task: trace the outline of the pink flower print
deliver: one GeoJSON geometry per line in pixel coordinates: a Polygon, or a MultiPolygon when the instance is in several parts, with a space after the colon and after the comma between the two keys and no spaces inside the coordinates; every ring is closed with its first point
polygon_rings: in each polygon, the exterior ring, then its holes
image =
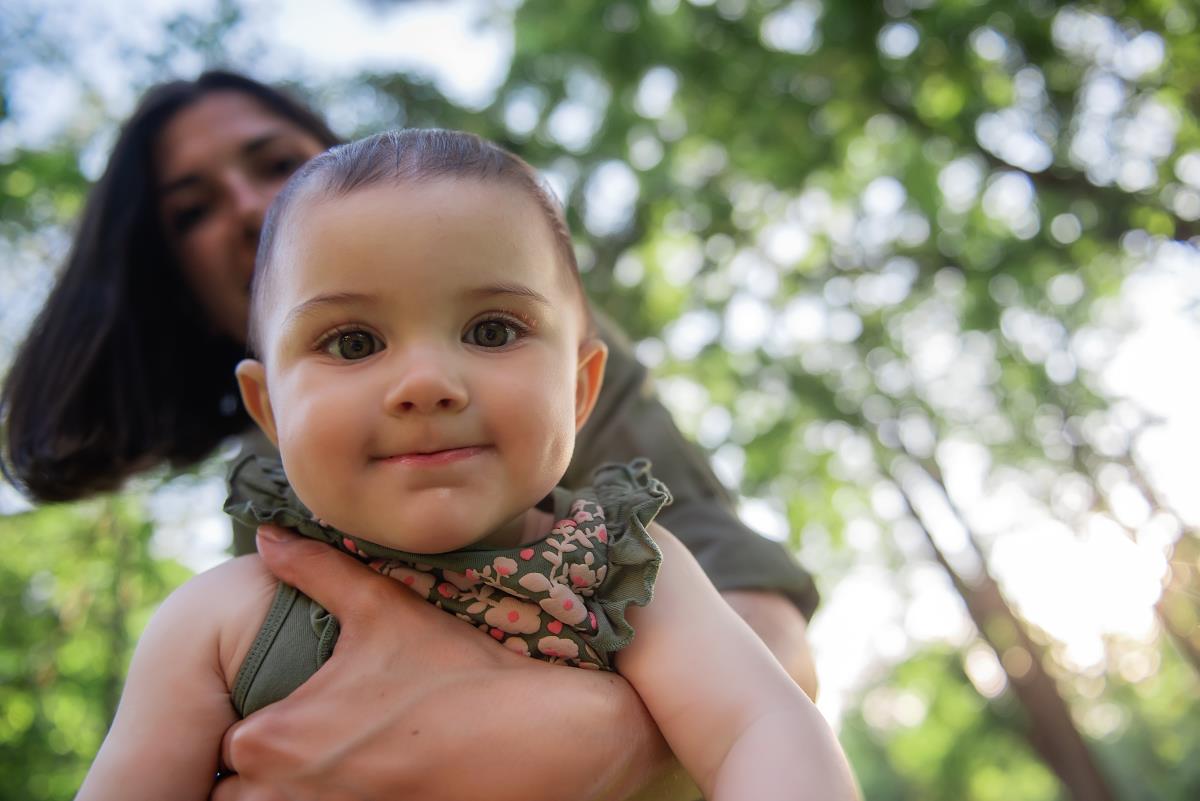
{"type": "Polygon", "coordinates": [[[457,591],[453,585],[447,582],[443,582],[437,585],[437,591],[440,596],[447,599],[455,597],[458,595],[457,591]]]}
{"type": "Polygon", "coordinates": [[[598,668],[602,661],[597,653],[586,641],[583,645],[583,652],[580,658],[579,665],[590,664],[598,668]]]}
{"type": "Polygon", "coordinates": [[[527,561],[533,558],[535,552],[533,548],[526,548],[521,550],[519,554],[522,560],[527,561]]]}
{"type": "Polygon", "coordinates": [[[552,583],[548,577],[541,573],[532,572],[524,575],[519,579],[518,584],[523,588],[532,592],[546,592],[551,589],[552,583]]]}
{"type": "Polygon", "coordinates": [[[588,618],[589,628],[594,632],[598,627],[596,615],[592,612],[588,612],[588,618]]]}
{"type": "Polygon", "coordinates": [[[592,521],[595,518],[593,514],[581,505],[574,513],[573,518],[575,522],[580,523],[592,521]]]}
{"type": "Polygon", "coordinates": [[[506,557],[496,557],[492,565],[498,576],[507,576],[514,575],[517,570],[517,564],[513,559],[506,557]]]}
{"type": "Polygon", "coordinates": [[[558,620],[572,626],[576,625],[584,620],[587,615],[587,610],[581,598],[565,585],[556,583],[549,590],[549,597],[541,600],[539,604],[541,608],[558,620]]]}
{"type": "Polygon", "coordinates": [[[503,598],[494,606],[488,609],[484,615],[484,619],[490,626],[510,634],[532,634],[538,632],[541,626],[541,613],[536,605],[511,598],[503,598]]]}
{"type": "Polygon", "coordinates": [[[447,570],[443,572],[443,578],[455,586],[460,591],[467,591],[480,583],[478,576],[472,569],[462,573],[447,570]]]}
{"type": "Polygon", "coordinates": [[[599,541],[603,543],[608,543],[608,534],[605,526],[602,522],[595,531],[595,534],[599,541]]]}
{"type": "Polygon", "coordinates": [[[558,637],[549,636],[538,639],[537,646],[538,650],[542,655],[566,659],[576,659],[579,655],[578,645],[573,641],[558,637]]]}
{"type": "Polygon", "coordinates": [[[519,637],[510,637],[502,643],[506,648],[526,657],[531,656],[527,641],[519,637]]]}
{"type": "Polygon", "coordinates": [[[571,534],[577,529],[577,525],[573,520],[567,519],[562,519],[555,523],[551,531],[551,535],[558,536],[567,536],[571,534]]]}
{"type": "Polygon", "coordinates": [[[436,580],[432,575],[418,571],[395,562],[389,562],[381,565],[380,572],[400,582],[423,598],[428,598],[433,590],[436,580]]]}
{"type": "Polygon", "coordinates": [[[366,556],[349,537],[343,537],[342,544],[345,550],[352,554],[363,556],[366,556]]]}
{"type": "Polygon", "coordinates": [[[596,572],[584,564],[571,564],[568,569],[568,575],[571,586],[576,589],[591,588],[596,582],[596,572]]]}

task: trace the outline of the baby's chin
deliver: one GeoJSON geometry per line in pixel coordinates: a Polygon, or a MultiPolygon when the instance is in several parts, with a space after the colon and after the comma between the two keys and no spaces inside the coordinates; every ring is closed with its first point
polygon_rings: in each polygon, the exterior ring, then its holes
{"type": "Polygon", "coordinates": [[[356,528],[353,520],[345,527],[326,521],[339,530],[384,547],[419,555],[441,554],[479,545],[492,548],[516,547],[521,544],[529,528],[526,516],[544,514],[532,509],[512,520],[478,521],[455,520],[453,515],[431,516],[427,515],[403,516],[387,525],[361,523],[356,528]]]}

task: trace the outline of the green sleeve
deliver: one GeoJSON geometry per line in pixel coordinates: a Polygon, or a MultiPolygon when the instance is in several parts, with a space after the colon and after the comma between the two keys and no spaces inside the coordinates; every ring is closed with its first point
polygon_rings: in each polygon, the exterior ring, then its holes
{"type": "Polygon", "coordinates": [[[691,550],[718,590],[752,589],[782,592],[810,619],[820,599],[812,579],[781,544],[762,537],[743,524],[733,511],[733,498],[714,475],[703,453],[681,435],[664,406],[657,399],[647,371],[636,359],[630,343],[610,320],[596,313],[598,328],[610,351],[602,389],[595,410],[579,435],[573,460],[563,483],[574,488],[587,483],[595,467],[610,462],[628,462],[640,456],[650,459],[655,476],[669,488],[675,503],[662,511],[658,520],[691,550]]]}
{"type": "MultiPolygon", "coordinates": [[[[251,454],[267,457],[278,458],[278,451],[257,426],[243,433],[240,439],[241,447],[237,456],[233,461],[239,461],[244,457],[251,454]]],[[[233,531],[232,551],[235,556],[245,555],[255,552],[256,548],[255,539],[256,529],[244,522],[235,518],[231,518],[233,531]]]]}

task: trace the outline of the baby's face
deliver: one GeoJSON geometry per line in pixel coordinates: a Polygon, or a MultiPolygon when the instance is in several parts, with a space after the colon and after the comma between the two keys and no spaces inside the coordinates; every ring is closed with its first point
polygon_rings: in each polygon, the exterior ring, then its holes
{"type": "Polygon", "coordinates": [[[301,200],[289,216],[275,253],[262,327],[266,385],[259,390],[241,374],[244,395],[261,394],[261,413],[247,396],[247,406],[279,446],[287,475],[300,498],[320,519],[341,530],[384,545],[420,553],[449,551],[487,538],[492,545],[516,544],[526,511],[549,492],[567,469],[577,429],[590,409],[603,364],[602,347],[584,339],[584,321],[570,276],[557,259],[552,237],[534,201],[511,185],[463,180],[438,180],[404,187],[374,186],[331,200],[301,200]]]}

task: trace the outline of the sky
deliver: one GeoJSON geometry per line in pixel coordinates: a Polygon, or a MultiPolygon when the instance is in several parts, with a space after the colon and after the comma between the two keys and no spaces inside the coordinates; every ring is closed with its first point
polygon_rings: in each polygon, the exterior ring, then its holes
{"type": "MultiPolygon", "coordinates": [[[[411,72],[433,78],[448,97],[470,106],[485,106],[503,78],[512,51],[509,2],[485,3],[480,0],[454,0],[399,3],[377,9],[363,2],[308,0],[252,0],[241,5],[244,19],[226,44],[236,64],[253,65],[256,76],[265,81],[312,82],[350,76],[366,70],[411,72]]],[[[60,0],[13,0],[6,12],[12,25],[36,25],[38,31],[59,44],[61,55],[80,67],[91,87],[117,115],[130,109],[136,100],[135,87],[146,83],[141,59],[129,55],[160,50],[163,24],[183,12],[207,17],[217,5],[213,0],[82,1],[60,0]]],[[[50,58],[40,62],[27,60],[4,76],[14,91],[12,113],[18,119],[22,141],[42,141],[60,129],[80,98],[79,73],[56,70],[50,58]]],[[[197,73],[203,64],[193,53],[179,53],[168,62],[178,74],[197,73]]],[[[20,47],[12,47],[8,59],[21,57],[20,47]]]]}
{"type": "MultiPolygon", "coordinates": [[[[989,533],[997,579],[1024,615],[1064,644],[1067,659],[1083,672],[1097,669],[1106,637],[1146,638],[1154,632],[1151,612],[1165,569],[1163,551],[1179,533],[1129,493],[1114,493],[1114,514],[1140,535],[1135,539],[1098,516],[1084,517],[1077,531],[1055,521],[1032,503],[1018,478],[982,486],[985,469],[968,447],[942,455],[954,467],[961,502],[989,533]]],[[[470,106],[484,106],[502,79],[513,48],[508,5],[464,0],[401,4],[385,10],[353,2],[263,0],[246,4],[245,24],[229,47],[253,61],[256,75],[266,80],[316,81],[363,71],[414,71],[431,76],[450,97],[470,106]]],[[[1176,366],[1200,363],[1200,266],[1193,251],[1185,248],[1129,249],[1144,265],[1100,315],[1099,326],[1120,334],[1114,357],[1096,376],[1113,394],[1157,415],[1160,423],[1142,437],[1138,447],[1168,498],[1191,524],[1200,524],[1200,497],[1194,492],[1195,454],[1200,453],[1200,374],[1176,366]]],[[[60,54],[33,60],[11,48],[2,61],[12,100],[9,118],[0,123],[0,155],[16,146],[38,146],[80,125],[81,104],[91,91],[117,118],[131,108],[144,64],[121,53],[154,50],[162,21],[182,10],[210,8],[206,0],[148,0],[137,2],[22,1],[11,4],[8,17],[28,23],[35,8],[39,29],[60,43],[60,54]],[[82,69],[64,71],[54,59],[68,58],[82,69]],[[75,81],[79,73],[89,76],[87,88],[75,81]]],[[[846,532],[855,565],[827,592],[810,632],[822,685],[821,708],[835,723],[855,693],[885,667],[927,642],[970,643],[973,630],[944,574],[926,560],[916,560],[898,575],[881,557],[880,537],[894,537],[902,548],[919,554],[922,545],[901,527],[885,531],[865,522],[846,532]]],[[[152,497],[152,511],[161,524],[155,548],[200,570],[223,559],[230,526],[220,510],[224,492],[220,459],[199,474],[170,481],[152,497]]],[[[0,286],[22,298],[20,305],[0,311],[0,342],[16,341],[48,287],[41,264],[30,263],[0,272],[0,286]]],[[[768,535],[785,535],[786,526],[771,499],[747,499],[742,508],[746,520],[768,535]]],[[[1002,687],[1002,676],[989,652],[969,650],[966,668],[980,690],[992,695],[1002,687]]],[[[610,178],[597,184],[615,209],[628,202],[631,175],[614,164],[610,178]]],[[[703,318],[675,327],[667,338],[671,350],[685,351],[708,335],[703,318]]],[[[875,184],[867,205],[886,209],[903,202],[903,187],[894,181],[875,184]]],[[[650,109],[670,96],[671,74],[653,76],[638,102],[650,109]]],[[[831,563],[828,544],[818,536],[805,541],[799,556],[816,569],[831,563]]],[[[751,305],[741,324],[734,309],[732,335],[752,343],[763,335],[751,305]]],[[[98,175],[110,140],[101,133],[82,159],[86,169],[98,175]]],[[[667,383],[664,400],[683,415],[688,411],[687,387],[667,383]]],[[[1129,57],[1134,70],[1154,60],[1154,42],[1141,42],[1129,57]]],[[[334,127],[353,129],[353,103],[333,109],[334,127]]],[[[199,70],[200,62],[187,53],[172,57],[171,67],[183,74],[199,70]]],[[[768,247],[806,247],[798,232],[780,232],[768,247]]],[[[889,30],[880,47],[907,48],[909,32],[889,30]]],[[[938,533],[951,552],[963,550],[950,526],[938,533]]],[[[1021,224],[1021,206],[999,197],[995,203],[1012,205],[1014,225],[1021,224]]],[[[1020,158],[1038,159],[1037,143],[1026,142],[1020,158]]],[[[46,254],[65,247],[61,241],[46,243],[46,254]]],[[[2,503],[16,509],[11,491],[2,503]]],[[[893,503],[882,492],[879,509],[893,503]]]]}

